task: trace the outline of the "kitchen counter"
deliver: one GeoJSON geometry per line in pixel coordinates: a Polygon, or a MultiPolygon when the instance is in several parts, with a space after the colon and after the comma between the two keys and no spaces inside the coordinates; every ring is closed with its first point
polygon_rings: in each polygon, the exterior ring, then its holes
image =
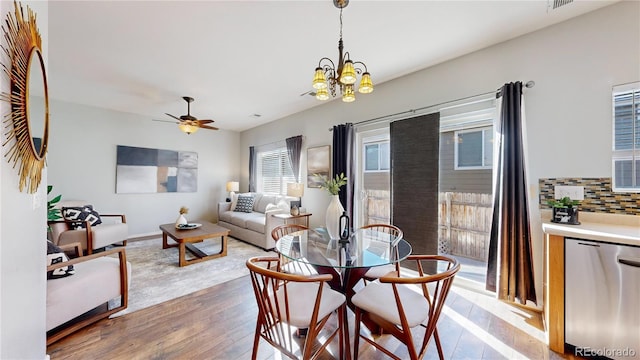
{"type": "Polygon", "coordinates": [[[590,240],[609,242],[620,244],[640,246],[640,226],[592,222],[581,221],[581,225],[572,225],[556,223],[548,221],[544,221],[542,225],[543,231],[546,234],[590,240]]]}
{"type": "Polygon", "coordinates": [[[542,228],[545,235],[544,244],[544,270],[543,279],[545,326],[547,330],[550,349],[559,353],[564,353],[565,347],[565,276],[564,272],[565,266],[565,237],[599,241],[618,244],[640,246],[640,216],[581,212],[579,216],[580,225],[574,225],[555,223],[551,222],[551,210],[541,211],[542,221],[542,228]]]}

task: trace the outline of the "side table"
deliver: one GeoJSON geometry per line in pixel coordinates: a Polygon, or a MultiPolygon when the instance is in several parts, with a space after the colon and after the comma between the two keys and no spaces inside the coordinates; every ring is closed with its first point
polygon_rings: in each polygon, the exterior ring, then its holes
{"type": "Polygon", "coordinates": [[[293,215],[285,213],[280,213],[282,214],[276,214],[272,215],[272,216],[282,220],[285,225],[288,224],[300,224],[309,227],[309,217],[313,214],[309,213],[301,213],[297,215],[293,215]]]}

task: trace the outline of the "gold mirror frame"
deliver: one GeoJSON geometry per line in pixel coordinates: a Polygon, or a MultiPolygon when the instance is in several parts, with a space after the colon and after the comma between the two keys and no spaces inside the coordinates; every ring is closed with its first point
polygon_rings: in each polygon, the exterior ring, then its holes
{"type": "Polygon", "coordinates": [[[36,14],[27,6],[27,18],[25,19],[23,9],[14,0],[15,16],[9,13],[5,22],[2,27],[7,44],[6,48],[1,46],[10,61],[10,65],[3,64],[4,71],[10,79],[11,87],[11,94],[2,93],[0,97],[11,104],[11,112],[5,115],[4,123],[7,137],[2,146],[7,145],[11,140],[15,140],[5,155],[14,168],[20,161],[19,172],[20,177],[19,184],[20,191],[26,188],[29,193],[36,193],[42,179],[42,170],[45,165],[45,157],[48,145],[49,111],[47,78],[42,53],[42,40],[36,25],[36,14]],[[44,90],[44,132],[39,151],[36,150],[31,130],[28,112],[29,104],[29,74],[31,70],[42,71],[44,90]],[[33,66],[32,59],[39,59],[39,67],[33,66]]]}

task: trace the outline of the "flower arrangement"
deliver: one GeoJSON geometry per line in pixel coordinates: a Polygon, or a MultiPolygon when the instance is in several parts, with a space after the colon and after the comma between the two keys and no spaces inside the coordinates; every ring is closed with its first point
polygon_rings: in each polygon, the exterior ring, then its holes
{"type": "Polygon", "coordinates": [[[325,179],[321,185],[321,188],[326,190],[332,195],[338,195],[341,187],[347,184],[347,177],[344,176],[344,173],[340,173],[340,175],[336,175],[335,178],[331,178],[325,179]]]}
{"type": "Polygon", "coordinates": [[[187,214],[189,209],[187,207],[183,206],[182,206],[179,211],[180,214],[182,215],[187,214]]]}

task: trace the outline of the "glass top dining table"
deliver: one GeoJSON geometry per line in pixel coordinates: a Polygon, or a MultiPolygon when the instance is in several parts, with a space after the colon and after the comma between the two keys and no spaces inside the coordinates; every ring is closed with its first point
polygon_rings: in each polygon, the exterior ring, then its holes
{"type": "MultiPolygon", "coordinates": [[[[355,292],[354,288],[369,268],[395,263],[406,259],[412,252],[411,246],[405,239],[371,229],[357,229],[346,240],[330,239],[325,229],[319,228],[294,232],[280,238],[276,243],[276,250],[286,259],[309,266],[319,273],[333,275],[333,280],[328,283],[334,289],[346,295],[347,305],[353,309],[351,299],[355,292]]],[[[351,360],[350,347],[350,339],[347,313],[344,312],[343,324],[344,328],[344,341],[347,345],[346,354],[346,360],[351,360]]],[[[375,324],[365,324],[374,332],[375,324]]]]}
{"type": "Polygon", "coordinates": [[[412,249],[410,244],[405,240],[386,233],[368,229],[359,229],[350,234],[347,240],[330,239],[325,229],[319,228],[294,232],[280,238],[276,243],[276,250],[287,259],[304,263],[317,267],[331,267],[337,270],[357,268],[369,268],[398,262],[403,260],[411,254],[412,249]]]}

